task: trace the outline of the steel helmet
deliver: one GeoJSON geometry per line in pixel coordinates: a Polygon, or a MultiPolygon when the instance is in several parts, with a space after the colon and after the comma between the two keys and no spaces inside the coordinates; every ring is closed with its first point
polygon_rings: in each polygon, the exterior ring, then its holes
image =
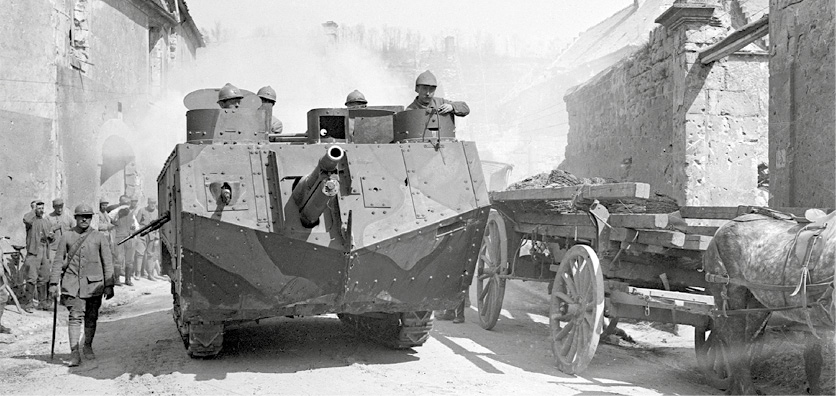
{"type": "Polygon", "coordinates": [[[355,90],[348,94],[345,105],[348,106],[350,102],[351,103],[353,102],[358,103],[367,104],[367,101],[363,94],[358,90],[355,90]]]}
{"type": "Polygon", "coordinates": [[[80,204],[75,208],[74,213],[75,216],[84,215],[88,215],[92,216],[94,214],[93,211],[92,207],[86,204],[80,204]]]}
{"type": "Polygon", "coordinates": [[[221,101],[230,99],[243,98],[243,96],[238,88],[231,84],[227,83],[225,86],[220,89],[218,96],[218,101],[221,101]]]}
{"type": "Polygon", "coordinates": [[[271,100],[275,102],[277,99],[277,95],[275,91],[270,85],[263,87],[258,90],[257,95],[261,98],[271,100]]]}
{"type": "Polygon", "coordinates": [[[416,80],[416,86],[419,85],[437,86],[438,85],[436,77],[428,70],[419,75],[416,80]]]}

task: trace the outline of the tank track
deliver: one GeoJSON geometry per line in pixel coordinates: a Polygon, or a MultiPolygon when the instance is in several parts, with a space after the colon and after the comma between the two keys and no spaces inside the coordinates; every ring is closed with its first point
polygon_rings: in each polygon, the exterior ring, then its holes
{"type": "Polygon", "coordinates": [[[174,293],[172,293],[173,299],[173,308],[172,312],[174,320],[183,343],[185,348],[189,349],[189,333],[188,326],[182,319],[181,309],[178,296],[174,293]]]}
{"type": "Polygon", "coordinates": [[[343,323],[365,338],[373,340],[393,349],[406,349],[423,345],[429,337],[433,324],[432,311],[414,311],[398,313],[384,313],[368,315],[338,314],[338,316],[343,323]]]}
{"type": "Polygon", "coordinates": [[[220,353],[223,345],[223,329],[206,345],[197,340],[191,330],[192,327],[201,328],[205,325],[186,323],[182,318],[182,313],[178,297],[176,293],[172,293],[173,299],[173,307],[172,311],[173,317],[182,341],[186,349],[189,356],[193,358],[200,358],[213,357],[220,353]]]}

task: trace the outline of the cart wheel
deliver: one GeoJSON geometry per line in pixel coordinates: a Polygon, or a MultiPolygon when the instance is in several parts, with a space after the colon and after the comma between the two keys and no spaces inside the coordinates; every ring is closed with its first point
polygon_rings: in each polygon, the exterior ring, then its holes
{"type": "Polygon", "coordinates": [[[707,381],[714,387],[720,390],[727,390],[730,385],[730,378],[729,373],[731,372],[728,361],[726,348],[715,331],[708,330],[702,327],[695,327],[695,351],[699,367],[707,381]],[[707,331],[709,333],[706,338],[707,331]]]}
{"type": "Polygon", "coordinates": [[[557,367],[566,374],[580,373],[587,367],[595,352],[603,329],[604,295],[603,276],[597,255],[591,247],[584,245],[575,245],[567,251],[562,260],[556,275],[551,297],[550,324],[552,347],[557,367]]]}
{"type": "Polygon", "coordinates": [[[479,314],[480,324],[484,329],[489,330],[494,327],[498,319],[504,298],[505,286],[505,279],[501,279],[500,275],[507,273],[508,258],[507,247],[507,238],[504,220],[496,210],[491,210],[487,222],[477,263],[477,277],[476,281],[477,299],[477,305],[479,314]]]}

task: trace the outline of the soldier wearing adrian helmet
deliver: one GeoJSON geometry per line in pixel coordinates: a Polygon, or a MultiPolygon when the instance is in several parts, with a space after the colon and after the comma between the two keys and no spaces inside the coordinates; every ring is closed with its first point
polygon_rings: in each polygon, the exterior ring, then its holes
{"type": "Polygon", "coordinates": [[[452,101],[439,97],[434,96],[438,83],[436,77],[428,70],[419,75],[416,80],[415,92],[418,94],[413,102],[407,106],[406,110],[423,109],[437,109],[438,113],[444,115],[452,112],[456,116],[463,117],[469,114],[470,110],[467,104],[462,101],[452,101]]]}
{"type": "Polygon", "coordinates": [[[68,329],[71,358],[70,366],[79,366],[82,352],[85,360],[95,359],[92,346],[96,330],[96,325],[103,295],[108,299],[113,298],[113,272],[112,255],[108,238],[105,234],[90,227],[93,216],[93,209],[89,205],[81,204],[74,209],[76,226],[62,235],[59,241],[57,255],[53,261],[49,290],[51,296],[58,293],[60,284],[61,304],[67,307],[69,311],[68,329]],[[84,325],[84,341],[82,351],[79,351],[79,345],[82,321],[84,325]]]}
{"type": "MultiPolygon", "coordinates": [[[[274,89],[270,86],[266,86],[258,89],[257,95],[261,100],[263,106],[268,106],[272,109],[271,112],[275,111],[274,107],[277,100],[277,95],[274,89]]],[[[283,125],[281,121],[276,117],[272,115],[271,123],[271,127],[270,134],[281,134],[283,131],[283,125]]]]}

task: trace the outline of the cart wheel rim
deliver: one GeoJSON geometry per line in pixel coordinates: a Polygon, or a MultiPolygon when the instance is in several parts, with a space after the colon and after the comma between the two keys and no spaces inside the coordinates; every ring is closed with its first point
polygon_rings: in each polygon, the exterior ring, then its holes
{"type": "Polygon", "coordinates": [[[508,261],[507,248],[507,239],[504,221],[497,211],[491,211],[485,229],[477,263],[476,283],[477,299],[477,306],[479,314],[480,324],[484,329],[490,330],[495,326],[501,311],[505,288],[505,280],[499,276],[506,274],[508,261]]]}
{"type": "Polygon", "coordinates": [[[603,276],[598,258],[593,249],[585,245],[575,245],[568,250],[561,261],[552,290],[550,312],[550,326],[552,347],[556,364],[561,371],[572,375],[581,372],[587,367],[595,352],[603,329],[604,293],[603,276]]]}
{"type": "Polygon", "coordinates": [[[727,349],[716,331],[709,331],[703,328],[695,328],[695,351],[699,367],[707,381],[714,387],[720,390],[727,390],[730,385],[731,379],[729,375],[731,371],[728,360],[727,349]]]}

